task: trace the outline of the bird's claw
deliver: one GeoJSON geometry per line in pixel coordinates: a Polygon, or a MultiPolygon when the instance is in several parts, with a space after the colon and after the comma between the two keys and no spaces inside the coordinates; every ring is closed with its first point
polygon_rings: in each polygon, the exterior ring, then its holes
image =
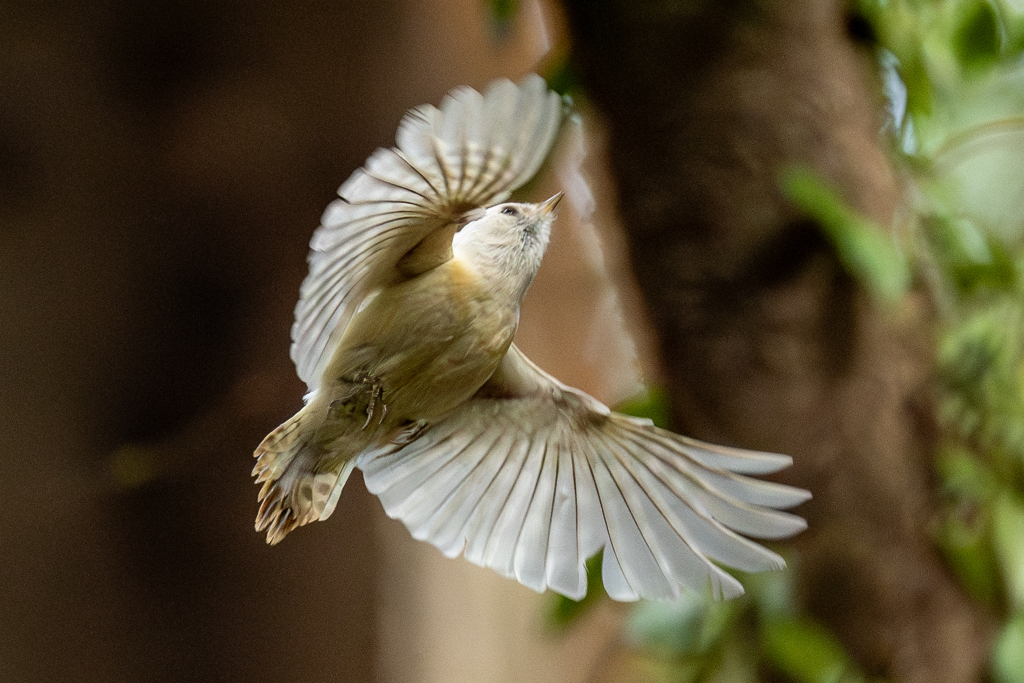
{"type": "Polygon", "coordinates": [[[379,401],[380,404],[380,415],[377,421],[378,426],[382,423],[387,413],[387,405],[384,401],[383,392],[383,385],[378,381],[368,376],[363,376],[358,379],[359,382],[370,387],[370,393],[365,410],[366,414],[366,420],[361,428],[365,430],[370,424],[373,419],[379,401]]]}

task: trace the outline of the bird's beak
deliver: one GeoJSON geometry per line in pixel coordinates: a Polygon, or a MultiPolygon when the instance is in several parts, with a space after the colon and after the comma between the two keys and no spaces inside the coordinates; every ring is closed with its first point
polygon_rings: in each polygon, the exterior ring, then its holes
{"type": "Polygon", "coordinates": [[[546,217],[554,210],[561,200],[564,194],[561,191],[556,194],[538,206],[538,215],[542,218],[546,217]]]}

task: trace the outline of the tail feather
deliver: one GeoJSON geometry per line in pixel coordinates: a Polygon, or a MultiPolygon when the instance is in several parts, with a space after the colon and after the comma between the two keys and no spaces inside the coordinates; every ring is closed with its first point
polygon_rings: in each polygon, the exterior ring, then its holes
{"type": "Polygon", "coordinates": [[[317,471],[318,464],[322,464],[322,459],[311,439],[315,431],[305,424],[307,416],[301,412],[277,428],[266,437],[254,453],[257,461],[252,473],[257,484],[263,484],[257,499],[261,504],[255,523],[256,531],[267,531],[267,542],[272,545],[277,544],[292,530],[308,523],[327,519],[333,512],[341,491],[355,464],[354,458],[339,463],[337,467],[326,471],[317,471]]]}

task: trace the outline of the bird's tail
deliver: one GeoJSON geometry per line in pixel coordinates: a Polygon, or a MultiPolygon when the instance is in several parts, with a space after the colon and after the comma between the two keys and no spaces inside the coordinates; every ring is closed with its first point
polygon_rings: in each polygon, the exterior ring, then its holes
{"type": "Polygon", "coordinates": [[[272,545],[281,541],[290,531],[309,522],[325,520],[331,515],[355,463],[355,457],[342,460],[334,467],[322,470],[323,460],[313,439],[316,432],[316,421],[306,407],[268,435],[256,449],[254,456],[258,459],[252,473],[257,484],[263,483],[258,499],[261,503],[255,524],[256,531],[267,530],[267,542],[272,545]]]}

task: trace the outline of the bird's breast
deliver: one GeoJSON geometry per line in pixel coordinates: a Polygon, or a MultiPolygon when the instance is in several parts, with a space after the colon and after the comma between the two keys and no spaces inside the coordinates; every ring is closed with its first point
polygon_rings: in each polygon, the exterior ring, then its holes
{"type": "Polygon", "coordinates": [[[496,298],[475,271],[458,260],[452,260],[421,275],[383,290],[356,315],[345,332],[327,370],[323,386],[362,377],[381,383],[390,421],[429,419],[439,417],[472,396],[493,373],[510,345],[518,321],[518,308],[496,298]]]}

